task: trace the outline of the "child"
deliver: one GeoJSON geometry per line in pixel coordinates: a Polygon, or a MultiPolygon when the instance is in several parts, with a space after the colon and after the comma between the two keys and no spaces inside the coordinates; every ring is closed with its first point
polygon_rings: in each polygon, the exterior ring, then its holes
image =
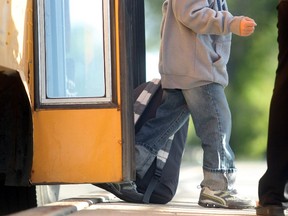
{"type": "MultiPolygon", "coordinates": [[[[236,208],[238,209],[255,207],[251,200],[239,198],[234,187],[236,169],[234,165],[234,154],[229,145],[231,126],[231,115],[224,91],[228,83],[228,76],[226,68],[230,53],[231,33],[241,36],[248,36],[253,33],[256,23],[248,17],[231,15],[228,11],[226,0],[166,0],[163,4],[163,16],[161,28],[161,40],[159,69],[161,76],[161,82],[164,94],[162,103],[157,110],[156,117],[146,122],[136,135],[136,142],[135,149],[137,178],[142,178],[153,162],[158,152],[183,125],[191,114],[196,132],[200,138],[204,152],[203,165],[204,178],[201,184],[202,189],[200,193],[199,205],[206,207],[236,208]]],[[[108,190],[123,200],[131,201],[128,196],[134,196],[133,202],[141,202],[142,196],[136,189],[135,184],[133,182],[122,184],[110,184],[108,190]]]]}
{"type": "Polygon", "coordinates": [[[204,178],[201,184],[202,189],[200,194],[199,205],[206,207],[238,208],[240,209],[253,207],[253,203],[249,200],[239,198],[234,188],[235,176],[234,155],[229,145],[231,126],[231,115],[224,91],[228,83],[228,75],[225,67],[229,59],[231,40],[231,33],[241,36],[248,36],[253,33],[256,23],[248,17],[231,15],[228,11],[226,0],[166,0],[163,5],[163,17],[161,31],[161,42],[159,68],[161,76],[161,81],[165,96],[165,101],[158,109],[156,118],[145,124],[136,136],[136,167],[137,175],[143,176],[149,167],[162,145],[178,130],[191,114],[197,134],[201,140],[204,153],[203,166],[204,178]]]}

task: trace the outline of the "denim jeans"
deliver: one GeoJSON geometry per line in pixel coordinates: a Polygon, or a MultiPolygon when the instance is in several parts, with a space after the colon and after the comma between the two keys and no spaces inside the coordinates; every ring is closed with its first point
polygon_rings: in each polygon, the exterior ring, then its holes
{"type": "Polygon", "coordinates": [[[203,157],[203,168],[204,178],[201,184],[202,187],[206,186],[213,190],[223,190],[232,189],[235,181],[235,176],[236,170],[234,164],[234,153],[230,147],[229,142],[231,131],[231,113],[226,98],[223,86],[215,83],[210,84],[185,90],[173,89],[164,89],[163,98],[163,102],[157,109],[156,117],[146,122],[136,135],[136,171],[138,176],[143,177],[157,155],[157,153],[170,137],[178,131],[188,119],[191,114],[195,130],[201,141],[204,154],[203,157]]]}

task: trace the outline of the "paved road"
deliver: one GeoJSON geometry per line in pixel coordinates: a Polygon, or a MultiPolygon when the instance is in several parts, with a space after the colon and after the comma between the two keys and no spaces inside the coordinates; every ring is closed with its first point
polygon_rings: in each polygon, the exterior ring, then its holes
{"type": "MultiPolygon", "coordinates": [[[[255,209],[234,210],[228,209],[214,209],[204,208],[197,205],[200,190],[198,186],[202,178],[202,173],[201,164],[194,162],[185,162],[181,168],[180,178],[178,190],[173,200],[169,203],[165,205],[148,205],[128,203],[122,201],[116,198],[111,194],[90,184],[72,185],[61,185],[60,196],[61,201],[25,211],[17,213],[13,216],[34,216],[42,215],[57,216],[61,215],[90,216],[95,215],[102,216],[107,216],[111,215],[116,216],[126,216],[130,215],[137,216],[157,215],[166,216],[237,216],[255,216],[255,209]]],[[[244,196],[257,200],[257,193],[258,181],[259,179],[265,171],[266,167],[265,162],[261,161],[254,162],[237,162],[238,173],[237,188],[238,192],[244,196]]]]}
{"type": "MultiPolygon", "coordinates": [[[[202,178],[202,169],[200,164],[194,161],[195,162],[184,162],[181,167],[179,183],[178,189],[173,201],[188,202],[197,202],[200,191],[199,186],[202,178]]],[[[238,173],[236,183],[236,188],[241,195],[257,200],[257,193],[258,181],[265,171],[266,167],[266,163],[264,161],[260,161],[248,162],[240,161],[235,163],[238,170],[238,173]]],[[[88,184],[84,184],[78,185],[61,185],[60,189],[59,200],[73,197],[77,197],[80,195],[89,195],[98,193],[103,191],[103,190],[92,185],[88,184]]]]}

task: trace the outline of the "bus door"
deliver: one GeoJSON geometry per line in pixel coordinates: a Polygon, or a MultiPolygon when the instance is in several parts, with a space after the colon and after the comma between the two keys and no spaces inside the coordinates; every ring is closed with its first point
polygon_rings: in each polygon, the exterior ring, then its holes
{"type": "Polygon", "coordinates": [[[34,7],[34,50],[35,62],[34,67],[33,128],[33,162],[31,176],[31,184],[119,182],[134,178],[133,159],[134,130],[133,119],[133,101],[132,97],[133,87],[132,71],[128,64],[130,48],[125,37],[125,15],[121,15],[125,8],[124,1],[100,0],[36,0],[34,7]]]}

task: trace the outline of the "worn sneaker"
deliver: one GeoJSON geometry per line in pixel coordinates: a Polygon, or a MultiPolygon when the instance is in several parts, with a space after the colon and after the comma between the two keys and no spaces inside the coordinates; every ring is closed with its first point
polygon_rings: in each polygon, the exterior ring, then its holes
{"type": "Polygon", "coordinates": [[[203,187],[201,190],[198,204],[203,207],[214,208],[220,208],[237,209],[254,208],[256,204],[252,201],[248,199],[244,198],[240,198],[237,194],[236,190],[228,191],[213,191],[211,190],[207,187],[203,187]]]}
{"type": "Polygon", "coordinates": [[[144,195],[138,192],[136,184],[132,181],[128,182],[120,183],[106,183],[94,184],[94,185],[103,189],[113,194],[120,199],[127,202],[136,203],[142,203],[144,195]]]}
{"type": "Polygon", "coordinates": [[[259,216],[285,216],[284,211],[285,209],[281,206],[271,205],[269,206],[257,206],[256,209],[256,215],[259,216]]]}

